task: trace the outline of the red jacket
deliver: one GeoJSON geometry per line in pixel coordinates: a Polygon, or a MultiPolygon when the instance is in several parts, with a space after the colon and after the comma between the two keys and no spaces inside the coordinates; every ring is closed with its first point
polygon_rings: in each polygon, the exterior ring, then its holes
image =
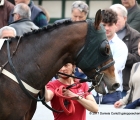
{"type": "Polygon", "coordinates": [[[0,17],[1,15],[0,22],[0,28],[2,28],[4,26],[8,25],[9,16],[12,9],[14,9],[14,5],[8,1],[6,0],[4,0],[4,5],[2,6],[0,6],[0,17]]]}

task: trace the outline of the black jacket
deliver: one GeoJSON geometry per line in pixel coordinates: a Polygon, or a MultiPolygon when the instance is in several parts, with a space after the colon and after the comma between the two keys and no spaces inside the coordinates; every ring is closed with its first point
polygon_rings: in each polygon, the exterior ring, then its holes
{"type": "Polygon", "coordinates": [[[123,88],[124,90],[128,90],[129,88],[129,82],[131,69],[133,64],[137,62],[140,62],[140,56],[138,54],[138,43],[140,39],[140,33],[131,27],[127,24],[126,25],[126,34],[124,38],[123,39],[124,43],[126,44],[128,48],[128,53],[129,51],[125,67],[123,71],[123,88]]]}

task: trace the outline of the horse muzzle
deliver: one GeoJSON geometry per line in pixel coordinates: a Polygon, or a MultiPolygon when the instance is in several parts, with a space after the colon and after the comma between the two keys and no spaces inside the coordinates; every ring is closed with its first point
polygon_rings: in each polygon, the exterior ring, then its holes
{"type": "Polygon", "coordinates": [[[117,87],[118,89],[120,85],[119,83],[114,83],[111,88],[112,89],[108,89],[108,93],[112,93],[116,91],[117,87]]]}

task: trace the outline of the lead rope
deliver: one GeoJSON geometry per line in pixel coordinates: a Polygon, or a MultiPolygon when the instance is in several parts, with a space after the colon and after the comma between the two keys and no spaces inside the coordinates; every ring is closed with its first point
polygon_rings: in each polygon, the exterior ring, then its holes
{"type": "Polygon", "coordinates": [[[62,84],[59,88],[55,89],[55,93],[57,97],[58,95],[59,99],[60,105],[67,116],[68,115],[75,113],[75,107],[73,101],[71,97],[63,96],[63,89],[71,89],[69,88],[73,87],[73,89],[80,88],[81,86],[80,82],[77,82],[73,84],[66,87],[63,85],[62,84]]]}

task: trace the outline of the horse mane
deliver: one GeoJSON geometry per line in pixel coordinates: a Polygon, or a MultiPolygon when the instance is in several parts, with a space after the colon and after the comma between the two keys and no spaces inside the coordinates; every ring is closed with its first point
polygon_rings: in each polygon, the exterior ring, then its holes
{"type": "Polygon", "coordinates": [[[69,25],[73,23],[71,20],[67,19],[68,20],[64,20],[64,21],[51,24],[49,24],[49,25],[42,28],[40,28],[36,30],[37,29],[33,30],[31,31],[33,32],[24,33],[23,36],[29,36],[29,35],[38,33],[45,30],[46,31],[53,31],[55,29],[60,27],[61,26],[65,25],[69,25]]]}
{"type": "Polygon", "coordinates": [[[79,21],[73,22],[69,19],[65,19],[65,20],[60,21],[62,22],[58,22],[51,24],[50,24],[41,28],[32,30],[31,32],[25,33],[21,36],[15,36],[14,38],[10,38],[10,41],[16,41],[20,39],[21,38],[22,38],[32,35],[39,33],[43,31],[51,31],[55,30],[55,29],[65,25],[65,26],[78,23],[85,22],[87,21],[79,21]]]}

